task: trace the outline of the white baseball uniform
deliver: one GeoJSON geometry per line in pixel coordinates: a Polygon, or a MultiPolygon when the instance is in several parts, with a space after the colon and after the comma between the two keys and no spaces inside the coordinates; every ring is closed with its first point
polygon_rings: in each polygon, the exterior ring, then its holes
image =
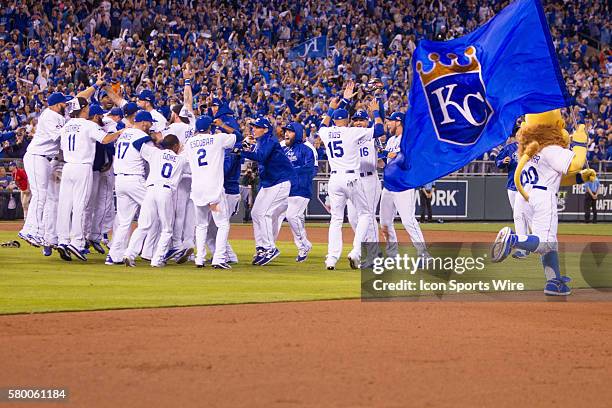
{"type": "Polygon", "coordinates": [[[61,147],[65,161],[59,193],[57,225],[59,244],[70,244],[80,250],[85,249],[84,220],[84,213],[85,207],[88,202],[92,184],[92,167],[94,159],[96,142],[101,142],[107,134],[100,126],[89,120],[82,118],[73,118],[68,121],[61,130],[61,147]]]}
{"type": "Polygon", "coordinates": [[[529,203],[519,194],[515,201],[515,209],[526,220],[531,221],[532,234],[538,236],[540,243],[536,252],[544,254],[552,250],[557,250],[558,213],[557,206],[557,195],[560,185],[562,176],[567,173],[575,152],[556,145],[545,147],[528,162],[521,173],[521,182],[529,196],[529,203]]]}
{"type": "MultiPolygon", "coordinates": [[[[381,183],[378,174],[377,166],[378,156],[374,139],[370,139],[362,143],[359,150],[360,156],[360,175],[366,196],[367,203],[373,215],[372,222],[369,226],[366,238],[368,242],[378,242],[378,224],[375,217],[381,194],[381,183]]],[[[348,219],[354,232],[356,230],[358,215],[355,207],[349,200],[347,207],[348,219]]]]}
{"type": "Polygon", "coordinates": [[[44,235],[44,242],[48,245],[54,246],[58,244],[57,223],[57,213],[59,196],[59,192],[64,162],[62,152],[60,151],[59,155],[51,161],[51,177],[48,182],[44,213],[43,212],[44,235]]]}
{"type": "Polygon", "coordinates": [[[352,249],[350,256],[360,258],[361,254],[361,244],[365,241],[369,227],[373,221],[373,214],[367,202],[366,195],[360,176],[360,166],[361,162],[359,150],[362,143],[373,138],[374,129],[372,128],[330,126],[319,129],[319,135],[324,144],[331,169],[331,173],[328,186],[328,190],[331,206],[331,219],[329,228],[327,261],[329,265],[334,265],[341,255],[342,251],[342,227],[347,201],[351,201],[355,207],[358,215],[358,219],[352,249]]]}
{"type": "MultiPolygon", "coordinates": [[[[212,254],[216,249],[216,238],[218,229],[211,214],[209,218],[208,231],[207,230],[206,245],[212,254]]],[[[240,194],[225,194],[230,220],[233,215],[236,214],[239,208],[240,200],[240,194]]],[[[226,257],[227,261],[236,263],[239,260],[228,239],[226,250],[226,257]]]]}
{"type": "Polygon", "coordinates": [[[114,262],[119,262],[124,258],[131,226],[136,212],[141,205],[146,194],[145,175],[145,162],[141,154],[131,143],[148,135],[144,131],[134,128],[128,128],[118,138],[115,145],[114,167],[115,175],[115,188],[117,207],[117,212],[113,228],[112,243],[108,254],[114,262]]]}
{"type": "Polygon", "coordinates": [[[58,199],[59,189],[49,188],[49,185],[54,183],[53,176],[53,160],[58,156],[60,149],[60,131],[65,123],[65,117],[46,107],[39,117],[35,133],[24,157],[24,166],[32,194],[28,214],[21,232],[25,235],[31,235],[37,238],[42,238],[48,230],[55,229],[56,220],[51,212],[56,206],[47,206],[47,200],[55,204],[58,199]]]}
{"type": "MultiPolygon", "coordinates": [[[[394,220],[398,212],[402,223],[419,255],[425,253],[426,249],[425,240],[415,215],[417,195],[417,190],[411,189],[399,192],[393,192],[383,188],[381,196],[380,207],[380,221],[383,232],[386,236],[387,243],[397,243],[397,235],[394,226],[394,220]]],[[[390,153],[398,153],[400,149],[401,136],[392,136],[387,140],[387,144],[385,150],[390,153]]],[[[387,162],[394,160],[396,158],[388,158],[387,162]]]]}
{"type": "Polygon", "coordinates": [[[232,148],[237,138],[234,134],[218,133],[214,134],[196,133],[186,142],[185,146],[192,174],[191,197],[195,206],[196,224],[196,265],[204,265],[206,253],[205,245],[209,219],[211,212],[215,223],[218,229],[212,263],[219,264],[226,262],[226,249],[230,226],[229,219],[229,210],[223,187],[224,177],[224,157],[225,149],[232,148]],[[216,205],[216,210],[212,210],[210,205],[216,205]]]}
{"type": "Polygon", "coordinates": [[[173,196],[182,177],[183,170],[187,165],[185,158],[168,149],[162,150],[155,147],[151,144],[143,144],[140,151],[142,156],[149,164],[149,175],[146,182],[147,190],[141,209],[137,228],[131,236],[126,256],[133,260],[139,253],[146,237],[154,224],[154,220],[158,220],[161,226],[161,232],[155,250],[151,259],[151,266],[159,266],[163,264],[165,255],[169,248],[173,230],[175,200],[173,196]]]}

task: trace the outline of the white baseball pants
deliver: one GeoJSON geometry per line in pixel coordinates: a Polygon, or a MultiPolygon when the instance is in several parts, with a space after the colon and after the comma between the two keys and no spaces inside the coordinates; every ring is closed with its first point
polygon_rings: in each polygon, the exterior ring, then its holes
{"type": "Polygon", "coordinates": [[[527,235],[529,231],[530,220],[523,211],[523,206],[522,208],[520,204],[516,204],[517,199],[524,201],[521,195],[516,191],[511,190],[507,190],[508,196],[513,212],[513,216],[516,234],[527,235]]]}
{"type": "Polygon", "coordinates": [[[419,255],[426,251],[426,247],[425,240],[415,215],[417,194],[417,190],[411,189],[400,192],[392,192],[384,188],[381,195],[380,214],[380,221],[382,230],[388,243],[393,243],[397,242],[397,235],[394,226],[394,220],[397,213],[399,213],[402,223],[419,255]]]}
{"type": "MultiPolygon", "coordinates": [[[[27,174],[31,192],[32,193],[28,215],[22,228],[21,233],[27,235],[31,235],[35,237],[43,237],[46,230],[44,222],[44,215],[46,204],[49,185],[52,180],[52,166],[49,160],[43,156],[26,153],[24,157],[24,168],[27,174]]],[[[55,223],[55,218],[52,223],[55,223]]]]}
{"type": "Polygon", "coordinates": [[[104,233],[108,233],[112,228],[115,215],[113,199],[114,183],[114,174],[111,170],[104,172],[94,171],[92,181],[92,190],[88,204],[86,208],[86,238],[99,243],[102,239],[104,233]]]}
{"type": "MultiPolygon", "coordinates": [[[[362,177],[361,179],[366,195],[366,201],[373,215],[371,224],[369,224],[366,239],[367,242],[379,242],[378,225],[376,218],[377,207],[380,201],[381,193],[381,183],[377,174],[372,174],[374,175],[362,177]]],[[[358,215],[355,207],[350,200],[347,204],[347,212],[349,223],[355,233],[358,220],[358,215]]]]}
{"type": "Polygon", "coordinates": [[[132,223],[136,212],[143,202],[147,191],[144,178],[138,175],[124,175],[118,174],[115,179],[115,188],[117,203],[117,212],[113,229],[112,240],[109,255],[113,261],[118,262],[124,258],[132,223]]]}
{"type": "Polygon", "coordinates": [[[366,194],[360,178],[353,174],[332,174],[329,179],[328,188],[331,210],[331,218],[328,235],[328,250],[327,259],[332,258],[335,262],[341,257],[343,244],[342,237],[342,228],[344,217],[345,208],[348,201],[352,202],[357,212],[357,223],[353,241],[353,248],[350,253],[353,257],[361,258],[361,243],[366,242],[366,237],[374,216],[368,203],[366,198],[366,194]]]}
{"type": "Polygon", "coordinates": [[[56,160],[52,160],[51,163],[52,170],[51,177],[48,183],[45,206],[43,214],[44,232],[44,240],[47,245],[57,245],[59,241],[58,239],[57,226],[57,218],[59,195],[60,186],[63,166],[63,163],[56,160]]]}
{"type": "Polygon", "coordinates": [[[174,227],[172,242],[172,248],[182,249],[189,248],[193,248],[195,245],[195,213],[193,201],[190,199],[191,185],[191,175],[187,177],[183,176],[177,187],[176,196],[176,209],[174,227]]]}
{"type": "Polygon", "coordinates": [[[309,251],[312,247],[312,243],[308,240],[305,225],[305,212],[309,203],[310,199],[299,196],[288,197],[288,204],[286,212],[279,216],[275,238],[277,238],[281,228],[283,220],[286,218],[289,225],[298,251],[309,251]]]}
{"type": "Polygon", "coordinates": [[[291,186],[290,181],[286,181],[273,186],[260,189],[256,197],[251,213],[253,224],[256,247],[261,247],[265,249],[270,249],[275,248],[275,238],[279,223],[278,220],[280,215],[287,210],[288,202],[288,198],[291,186]]]}
{"type": "Polygon", "coordinates": [[[131,236],[125,256],[134,259],[140,252],[147,236],[151,234],[156,219],[160,226],[160,232],[158,241],[151,259],[151,265],[159,266],[163,264],[165,255],[169,248],[173,233],[174,211],[174,200],[171,188],[160,185],[148,186],[142,205],[138,221],[138,226],[131,236]]]}
{"type": "MultiPolygon", "coordinates": [[[[208,230],[207,228],[206,245],[211,253],[215,254],[216,246],[216,239],[218,228],[214,221],[211,211],[211,214],[209,218],[208,230]]],[[[237,212],[240,204],[240,194],[225,194],[228,206],[229,218],[237,212]]],[[[238,258],[231,245],[228,239],[226,250],[226,260],[234,262],[238,262],[238,258]]]]}
{"type": "Polygon", "coordinates": [[[212,211],[210,205],[200,206],[195,206],[196,224],[196,246],[197,250],[195,263],[198,265],[204,265],[206,254],[206,238],[209,225],[209,217],[211,217],[218,228],[215,241],[215,252],[213,253],[212,264],[226,263],[227,247],[227,242],[229,234],[230,225],[229,220],[230,216],[226,197],[223,193],[221,200],[217,205],[216,211],[212,211]]]}
{"type": "Polygon", "coordinates": [[[89,199],[92,183],[92,169],[90,164],[66,163],[64,166],[62,178],[60,185],[57,220],[57,227],[59,244],[70,244],[80,250],[85,249],[84,218],[85,206],[89,199]]]}

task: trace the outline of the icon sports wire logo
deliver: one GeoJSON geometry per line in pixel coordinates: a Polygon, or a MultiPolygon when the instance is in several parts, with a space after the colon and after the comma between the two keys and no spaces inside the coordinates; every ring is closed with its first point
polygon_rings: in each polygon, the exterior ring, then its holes
{"type": "Polygon", "coordinates": [[[422,254],[418,256],[411,256],[407,254],[398,254],[391,257],[376,257],[372,260],[371,267],[373,273],[379,275],[389,271],[405,272],[414,275],[419,270],[453,272],[460,275],[464,274],[465,272],[480,271],[484,270],[485,264],[486,254],[478,257],[468,256],[458,256],[454,257],[448,256],[433,256],[426,254],[422,254]]]}

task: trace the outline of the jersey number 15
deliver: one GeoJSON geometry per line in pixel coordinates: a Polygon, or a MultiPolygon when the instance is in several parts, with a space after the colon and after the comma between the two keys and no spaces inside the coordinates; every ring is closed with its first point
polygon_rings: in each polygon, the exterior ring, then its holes
{"type": "Polygon", "coordinates": [[[338,158],[343,157],[344,153],[344,150],[342,146],[342,142],[341,140],[337,140],[335,141],[329,141],[327,145],[329,153],[332,159],[333,158],[338,158]]]}

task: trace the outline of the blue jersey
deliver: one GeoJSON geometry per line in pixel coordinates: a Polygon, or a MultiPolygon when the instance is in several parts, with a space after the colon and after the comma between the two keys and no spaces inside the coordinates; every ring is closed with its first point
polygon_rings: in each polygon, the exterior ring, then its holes
{"type": "Polygon", "coordinates": [[[294,122],[292,124],[295,130],[296,136],[293,144],[289,146],[284,146],[284,152],[291,163],[295,172],[295,176],[291,181],[290,197],[298,196],[310,199],[312,196],[312,181],[317,171],[315,164],[315,158],[312,149],[303,143],[303,128],[301,124],[294,122]]]}
{"type": "Polygon", "coordinates": [[[283,182],[292,180],[295,176],[295,172],[291,163],[284,153],[283,149],[277,139],[272,133],[273,132],[269,130],[267,134],[257,139],[257,141],[253,151],[243,151],[242,154],[245,158],[259,162],[259,177],[261,187],[265,188],[274,186],[283,182]]]}
{"type": "Polygon", "coordinates": [[[501,169],[505,169],[508,171],[507,188],[508,190],[517,191],[514,181],[514,175],[516,168],[518,164],[518,143],[514,141],[513,143],[507,144],[500,152],[496,159],[496,166],[501,169]],[[509,163],[502,163],[506,157],[509,157],[510,159],[509,163]]]}
{"type": "MultiPolygon", "coordinates": [[[[229,149],[225,151],[224,164],[224,189],[226,194],[239,194],[239,183],[241,167],[240,156],[233,153],[229,149]]],[[[217,113],[214,117],[216,119],[220,119],[228,126],[233,128],[232,134],[233,132],[236,136],[236,142],[235,146],[240,146],[243,138],[239,125],[233,115],[234,113],[228,106],[227,104],[223,104],[219,109],[217,113]]],[[[227,131],[223,129],[220,129],[223,133],[227,131]]],[[[213,127],[213,133],[217,128],[213,127]]]]}

